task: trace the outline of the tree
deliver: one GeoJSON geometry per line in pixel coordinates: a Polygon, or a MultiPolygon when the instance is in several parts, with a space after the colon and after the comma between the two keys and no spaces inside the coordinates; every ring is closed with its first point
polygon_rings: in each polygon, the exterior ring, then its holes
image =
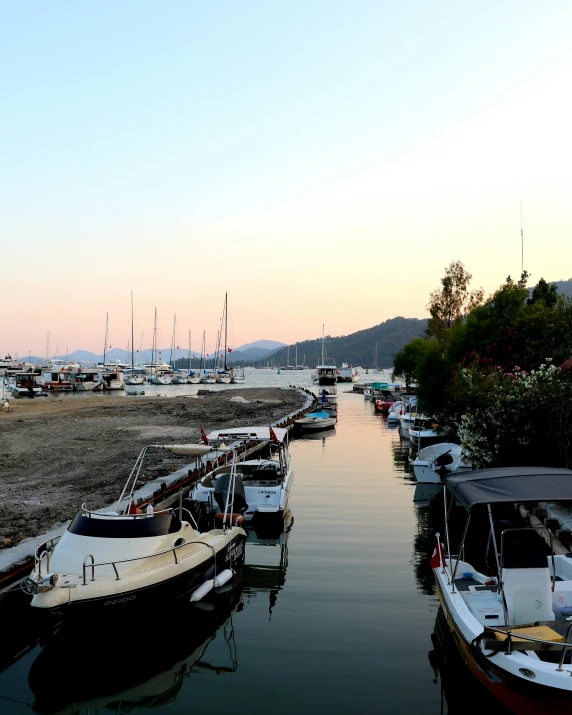
{"type": "Polygon", "coordinates": [[[453,261],[445,271],[445,275],[441,280],[441,288],[432,292],[427,307],[431,316],[429,320],[427,331],[428,336],[435,337],[441,342],[445,341],[451,328],[466,316],[469,311],[482,303],[484,292],[482,288],[472,292],[469,291],[469,286],[472,276],[465,268],[461,261],[453,261]]]}
{"type": "Polygon", "coordinates": [[[527,304],[532,305],[541,301],[543,302],[546,307],[551,308],[555,307],[555,306],[558,301],[558,290],[556,285],[547,283],[542,277],[533,289],[532,296],[528,299],[527,304]]]}

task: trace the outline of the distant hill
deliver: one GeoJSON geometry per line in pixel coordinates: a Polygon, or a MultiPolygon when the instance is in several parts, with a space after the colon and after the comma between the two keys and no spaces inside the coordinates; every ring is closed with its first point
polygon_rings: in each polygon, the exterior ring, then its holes
{"type": "MultiPolygon", "coordinates": [[[[394,354],[413,338],[421,336],[426,328],[427,320],[423,319],[396,317],[370,328],[356,332],[346,336],[332,337],[327,335],[325,344],[327,356],[333,358],[338,366],[345,362],[355,366],[372,367],[374,362],[375,348],[377,342],[377,367],[392,367],[394,354]]],[[[314,367],[321,358],[321,337],[298,343],[298,363],[314,367]]],[[[276,365],[285,365],[287,358],[287,349],[282,348],[271,353],[271,357],[276,365]]],[[[295,357],[294,346],[290,346],[290,363],[294,364],[295,357]]]]}
{"type": "Polygon", "coordinates": [[[554,281],[550,281],[557,286],[558,291],[569,297],[572,297],[572,277],[571,279],[566,280],[554,281]]]}
{"type": "Polygon", "coordinates": [[[240,351],[245,351],[251,348],[255,349],[260,348],[265,350],[272,351],[286,346],[286,344],[282,342],[270,340],[265,340],[263,339],[250,343],[239,346],[233,350],[240,351]]]}

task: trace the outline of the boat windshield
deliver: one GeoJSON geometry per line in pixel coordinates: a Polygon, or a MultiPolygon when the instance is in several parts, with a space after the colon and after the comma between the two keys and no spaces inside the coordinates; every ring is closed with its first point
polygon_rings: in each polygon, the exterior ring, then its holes
{"type": "Polygon", "coordinates": [[[73,534],[98,538],[136,538],[161,536],[179,531],[181,527],[179,519],[170,513],[165,512],[153,515],[122,516],[88,513],[82,512],[78,513],[69,526],[68,531],[73,534]]]}

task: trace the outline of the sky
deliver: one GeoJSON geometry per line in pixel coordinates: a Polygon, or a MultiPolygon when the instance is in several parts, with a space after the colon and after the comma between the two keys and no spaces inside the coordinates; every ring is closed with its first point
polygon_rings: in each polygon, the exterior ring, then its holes
{"type": "Polygon", "coordinates": [[[461,260],[473,275],[473,285],[490,292],[521,270],[520,201],[523,207],[524,263],[532,282],[572,277],[572,184],[571,1],[484,0],[478,3],[309,0],[134,1],[85,3],[32,1],[0,4],[0,217],[4,298],[0,318],[0,352],[45,355],[48,330],[51,352],[80,349],[102,352],[108,312],[110,345],[126,348],[130,332],[130,291],[134,292],[136,345],[151,346],[154,307],[158,312],[158,343],[169,346],[174,313],[183,344],[190,328],[196,348],[205,329],[208,349],[213,347],[226,290],[229,296],[230,337],[235,346],[263,338],[292,343],[322,334],[345,335],[395,316],[425,317],[428,297],[452,260],[461,260]]]}

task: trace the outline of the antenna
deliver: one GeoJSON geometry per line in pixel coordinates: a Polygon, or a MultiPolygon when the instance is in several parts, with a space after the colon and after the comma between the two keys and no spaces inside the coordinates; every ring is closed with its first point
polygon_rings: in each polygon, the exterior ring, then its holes
{"type": "Polygon", "coordinates": [[[521,226],[521,276],[524,272],[524,245],[523,230],[522,207],[522,200],[520,200],[520,204],[521,226]]]}

